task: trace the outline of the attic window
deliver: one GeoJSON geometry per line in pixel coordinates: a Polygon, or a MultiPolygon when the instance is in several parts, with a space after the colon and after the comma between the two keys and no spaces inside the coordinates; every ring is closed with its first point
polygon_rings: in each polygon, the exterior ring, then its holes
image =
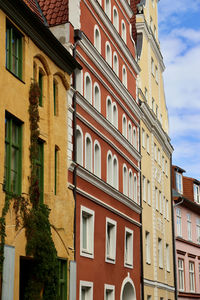
{"type": "Polygon", "coordinates": [[[182,174],[178,172],[176,172],[176,188],[178,192],[182,194],[183,193],[182,182],[182,174]]]}
{"type": "Polygon", "coordinates": [[[199,186],[195,184],[194,185],[194,201],[198,203],[199,205],[200,203],[199,190],[199,186]]]}

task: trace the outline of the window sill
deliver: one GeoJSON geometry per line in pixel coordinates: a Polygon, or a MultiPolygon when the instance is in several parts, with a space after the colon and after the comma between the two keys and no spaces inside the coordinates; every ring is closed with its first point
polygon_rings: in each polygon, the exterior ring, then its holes
{"type": "Polygon", "coordinates": [[[90,252],[86,250],[81,250],[80,252],[80,256],[83,256],[89,258],[94,259],[94,253],[90,252]]]}
{"type": "Polygon", "coordinates": [[[106,257],[105,261],[108,263],[115,264],[115,259],[116,258],[106,257]]]}
{"type": "Polygon", "coordinates": [[[126,263],[125,261],[124,266],[125,267],[131,269],[133,269],[133,264],[129,263],[126,263]]]}
{"type": "Polygon", "coordinates": [[[146,264],[150,266],[151,264],[151,262],[146,261],[146,264]]]}

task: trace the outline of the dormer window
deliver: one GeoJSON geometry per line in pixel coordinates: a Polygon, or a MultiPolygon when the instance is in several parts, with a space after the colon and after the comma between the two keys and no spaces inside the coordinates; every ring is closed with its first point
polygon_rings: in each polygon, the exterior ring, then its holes
{"type": "Polygon", "coordinates": [[[183,190],[182,185],[182,174],[177,172],[176,173],[176,188],[178,192],[182,194],[183,190]]]}
{"type": "Polygon", "coordinates": [[[199,186],[195,184],[194,185],[194,201],[198,203],[199,205],[200,203],[199,190],[199,186]]]}

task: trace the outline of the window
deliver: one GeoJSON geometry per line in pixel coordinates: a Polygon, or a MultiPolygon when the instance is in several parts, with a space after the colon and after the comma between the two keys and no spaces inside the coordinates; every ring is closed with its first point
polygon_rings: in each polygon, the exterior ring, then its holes
{"type": "Polygon", "coordinates": [[[44,180],[44,145],[43,141],[39,140],[38,143],[37,155],[37,159],[35,161],[36,172],[36,176],[38,179],[39,190],[40,196],[40,202],[43,203],[43,198],[44,180]]]}
{"type": "Polygon", "coordinates": [[[137,204],[137,177],[135,173],[134,176],[134,200],[137,204]]]}
{"type": "Polygon", "coordinates": [[[155,71],[154,65],[154,61],[152,57],[151,62],[151,72],[154,77],[154,69],[155,71]]]}
{"type": "Polygon", "coordinates": [[[113,178],[113,187],[117,189],[118,189],[118,161],[115,155],[114,154],[113,161],[113,176],[112,174],[113,178]]]}
{"type": "Polygon", "coordinates": [[[93,300],[93,283],[91,282],[80,281],[80,291],[79,300],[93,300]]]}
{"type": "Polygon", "coordinates": [[[197,243],[199,243],[200,245],[200,218],[197,218],[196,221],[196,225],[197,239],[197,243]]]}
{"type": "Polygon", "coordinates": [[[112,185],[112,156],[111,152],[108,152],[107,159],[107,183],[111,185],[112,185]]]}
{"type": "Polygon", "coordinates": [[[142,187],[143,197],[143,201],[147,202],[146,201],[146,180],[145,176],[143,176],[142,181],[142,187]]]}
{"type": "Polygon", "coordinates": [[[115,6],[114,5],[113,12],[113,24],[117,31],[119,31],[119,19],[118,12],[115,6]]]}
{"type": "Polygon", "coordinates": [[[132,126],[129,120],[128,125],[128,140],[132,145],[132,126]]]}
{"type": "Polygon", "coordinates": [[[129,170],[129,198],[133,199],[133,175],[131,170],[129,170]]]}
{"type": "Polygon", "coordinates": [[[158,149],[158,160],[159,166],[161,163],[161,155],[159,147],[158,149]]]}
{"type": "Polygon", "coordinates": [[[128,195],[128,174],[127,167],[124,163],[123,168],[123,192],[127,197],[128,195]]]}
{"type": "Polygon", "coordinates": [[[163,196],[163,217],[166,218],[166,209],[165,196],[163,196]]]}
{"type": "Polygon", "coordinates": [[[164,173],[164,156],[162,156],[162,170],[164,173]]]}
{"type": "Polygon", "coordinates": [[[177,222],[177,234],[178,236],[182,236],[182,229],[181,216],[181,212],[180,208],[176,208],[176,212],[177,222]]]}
{"type": "Polygon", "coordinates": [[[116,103],[113,103],[112,106],[112,123],[117,129],[118,127],[118,112],[116,103]]]}
{"type": "Polygon", "coordinates": [[[179,285],[179,289],[180,291],[184,291],[184,263],[183,259],[178,259],[178,275],[179,285]]]}
{"type": "Polygon", "coordinates": [[[8,192],[19,195],[21,192],[21,171],[22,165],[21,167],[22,151],[22,127],[20,121],[19,121],[10,115],[6,114],[5,123],[5,148],[4,171],[4,189],[8,192]]]}
{"type": "Polygon", "coordinates": [[[109,0],[105,0],[105,13],[109,16],[107,17],[111,18],[111,1],[109,0]]]}
{"type": "Polygon", "coordinates": [[[169,248],[169,244],[166,244],[166,269],[169,273],[170,271],[170,255],[169,248]]]}
{"type": "Polygon", "coordinates": [[[194,268],[194,262],[189,261],[189,280],[190,292],[195,292],[195,283],[194,268]]]}
{"type": "Polygon", "coordinates": [[[126,44],[126,26],[124,20],[122,20],[121,23],[121,34],[122,38],[126,44]]]}
{"type": "Polygon", "coordinates": [[[118,161],[116,156],[114,155],[113,157],[111,151],[108,151],[107,158],[107,183],[111,185],[115,188],[118,189],[118,161]]]}
{"type": "Polygon", "coordinates": [[[19,78],[22,79],[22,36],[20,32],[9,22],[7,20],[6,25],[6,68],[19,78]]]}
{"type": "Polygon", "coordinates": [[[167,177],[168,175],[168,164],[166,159],[165,164],[165,171],[167,177]]]}
{"type": "Polygon", "coordinates": [[[163,255],[162,250],[163,252],[162,247],[162,239],[158,238],[158,254],[159,268],[163,268],[163,255]]]}
{"type": "Polygon", "coordinates": [[[77,163],[83,166],[83,136],[82,131],[80,127],[77,127],[76,132],[76,140],[77,146],[76,144],[77,152],[77,163]]]}
{"type": "Polygon", "coordinates": [[[117,52],[114,52],[113,59],[113,69],[114,71],[118,76],[119,70],[118,57],[116,53],[117,52]]]}
{"type": "Polygon", "coordinates": [[[96,83],[94,85],[94,106],[100,113],[101,107],[101,98],[99,85],[96,83]]]}
{"type": "Polygon", "coordinates": [[[63,300],[65,300],[67,297],[67,260],[62,259],[58,259],[58,291],[58,299],[63,300]]]}
{"type": "Polygon", "coordinates": [[[54,115],[55,117],[58,113],[58,85],[56,81],[54,79],[53,82],[53,95],[54,111],[54,115]]]}
{"type": "Polygon", "coordinates": [[[155,77],[157,84],[158,82],[158,69],[156,65],[155,70],[155,77]]]}
{"type": "Polygon", "coordinates": [[[115,287],[112,285],[105,284],[104,287],[104,300],[114,300],[115,298],[115,287]]]}
{"type": "Polygon", "coordinates": [[[177,191],[181,193],[182,195],[182,174],[177,172],[176,173],[176,185],[177,191]]]}
{"type": "Polygon", "coordinates": [[[133,231],[131,229],[125,228],[125,241],[124,258],[124,265],[127,267],[133,267],[133,231]]]}
{"type": "Polygon", "coordinates": [[[158,210],[158,190],[156,186],[155,189],[155,200],[156,204],[155,202],[156,206],[156,210],[158,210]]]}
{"type": "Polygon", "coordinates": [[[193,188],[194,186],[194,201],[198,203],[200,203],[199,190],[199,186],[195,184],[194,184],[193,188]]]}
{"type": "Polygon", "coordinates": [[[142,130],[142,145],[144,149],[145,147],[145,132],[143,128],[142,130]]]}
{"type": "Polygon", "coordinates": [[[137,128],[133,127],[133,145],[137,150],[137,138],[136,129],[137,128]]]}
{"type": "Polygon", "coordinates": [[[112,123],[112,102],[110,98],[111,97],[107,97],[107,117],[108,121],[112,123]]]}
{"type": "Polygon", "coordinates": [[[122,134],[123,134],[126,139],[127,137],[127,120],[125,115],[123,115],[122,120],[122,134]]]}
{"type": "Polygon", "coordinates": [[[166,198],[166,217],[169,222],[169,202],[166,198]]]}
{"type": "Polygon", "coordinates": [[[155,143],[154,146],[154,159],[157,160],[157,147],[155,143]]]}
{"type": "Polygon", "coordinates": [[[151,202],[151,187],[150,182],[151,181],[147,180],[147,202],[150,206],[151,202]]]}
{"type": "Polygon", "coordinates": [[[112,68],[112,52],[111,47],[109,42],[107,40],[106,44],[105,48],[106,46],[106,53],[105,51],[106,55],[105,53],[106,61],[112,68]]]}
{"type": "Polygon", "coordinates": [[[101,177],[101,151],[100,146],[98,141],[95,141],[94,144],[94,174],[99,177],[101,177]]]}
{"type": "Polygon", "coordinates": [[[85,99],[89,101],[89,103],[93,104],[92,103],[92,83],[90,75],[87,73],[85,75],[85,99]]]}
{"type": "Polygon", "coordinates": [[[81,213],[80,232],[80,254],[81,256],[85,256],[91,258],[95,257],[94,256],[94,211],[91,210],[83,206],[81,206],[81,213]]]}
{"type": "Polygon", "coordinates": [[[39,71],[38,83],[40,90],[39,105],[39,106],[43,106],[43,73],[40,69],[39,71]]]}
{"type": "Polygon", "coordinates": [[[85,138],[85,168],[89,170],[91,173],[92,171],[92,141],[90,136],[87,132],[85,138]]]}
{"type": "Polygon", "coordinates": [[[116,253],[116,229],[117,225],[116,221],[113,220],[109,218],[106,218],[106,262],[115,263],[116,253]]]}
{"type": "Polygon", "coordinates": [[[57,194],[58,182],[58,148],[59,147],[55,146],[54,161],[54,192],[55,196],[57,194]]]}
{"type": "Polygon", "coordinates": [[[163,213],[163,209],[162,196],[161,191],[159,191],[159,195],[160,209],[160,213],[162,214],[163,213]]]}
{"type": "Polygon", "coordinates": [[[123,66],[122,71],[122,82],[127,89],[127,73],[126,68],[127,67],[123,66]]]}
{"type": "Polygon", "coordinates": [[[147,153],[150,153],[150,145],[149,136],[147,133],[146,137],[146,141],[147,153]]]}
{"type": "Polygon", "coordinates": [[[151,259],[150,246],[150,234],[147,230],[145,233],[145,245],[146,259],[146,263],[149,264],[151,263],[151,259]]]}
{"type": "Polygon", "coordinates": [[[187,214],[187,226],[188,240],[190,240],[191,242],[192,238],[192,232],[191,219],[191,215],[189,214],[187,214]]]}
{"type": "Polygon", "coordinates": [[[99,29],[97,25],[95,25],[94,30],[94,44],[95,48],[99,51],[100,54],[101,52],[101,37],[99,29]]]}

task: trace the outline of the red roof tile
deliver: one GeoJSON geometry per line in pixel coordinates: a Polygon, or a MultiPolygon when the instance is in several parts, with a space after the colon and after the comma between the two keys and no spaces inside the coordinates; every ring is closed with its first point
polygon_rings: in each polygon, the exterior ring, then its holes
{"type": "Polygon", "coordinates": [[[44,23],[44,19],[45,21],[43,14],[42,16],[42,11],[41,11],[37,2],[37,0],[23,0],[30,9],[38,16],[40,20],[44,23]]]}
{"type": "Polygon", "coordinates": [[[38,2],[46,19],[48,22],[49,26],[59,25],[68,22],[68,0],[38,0],[38,2]]]}

